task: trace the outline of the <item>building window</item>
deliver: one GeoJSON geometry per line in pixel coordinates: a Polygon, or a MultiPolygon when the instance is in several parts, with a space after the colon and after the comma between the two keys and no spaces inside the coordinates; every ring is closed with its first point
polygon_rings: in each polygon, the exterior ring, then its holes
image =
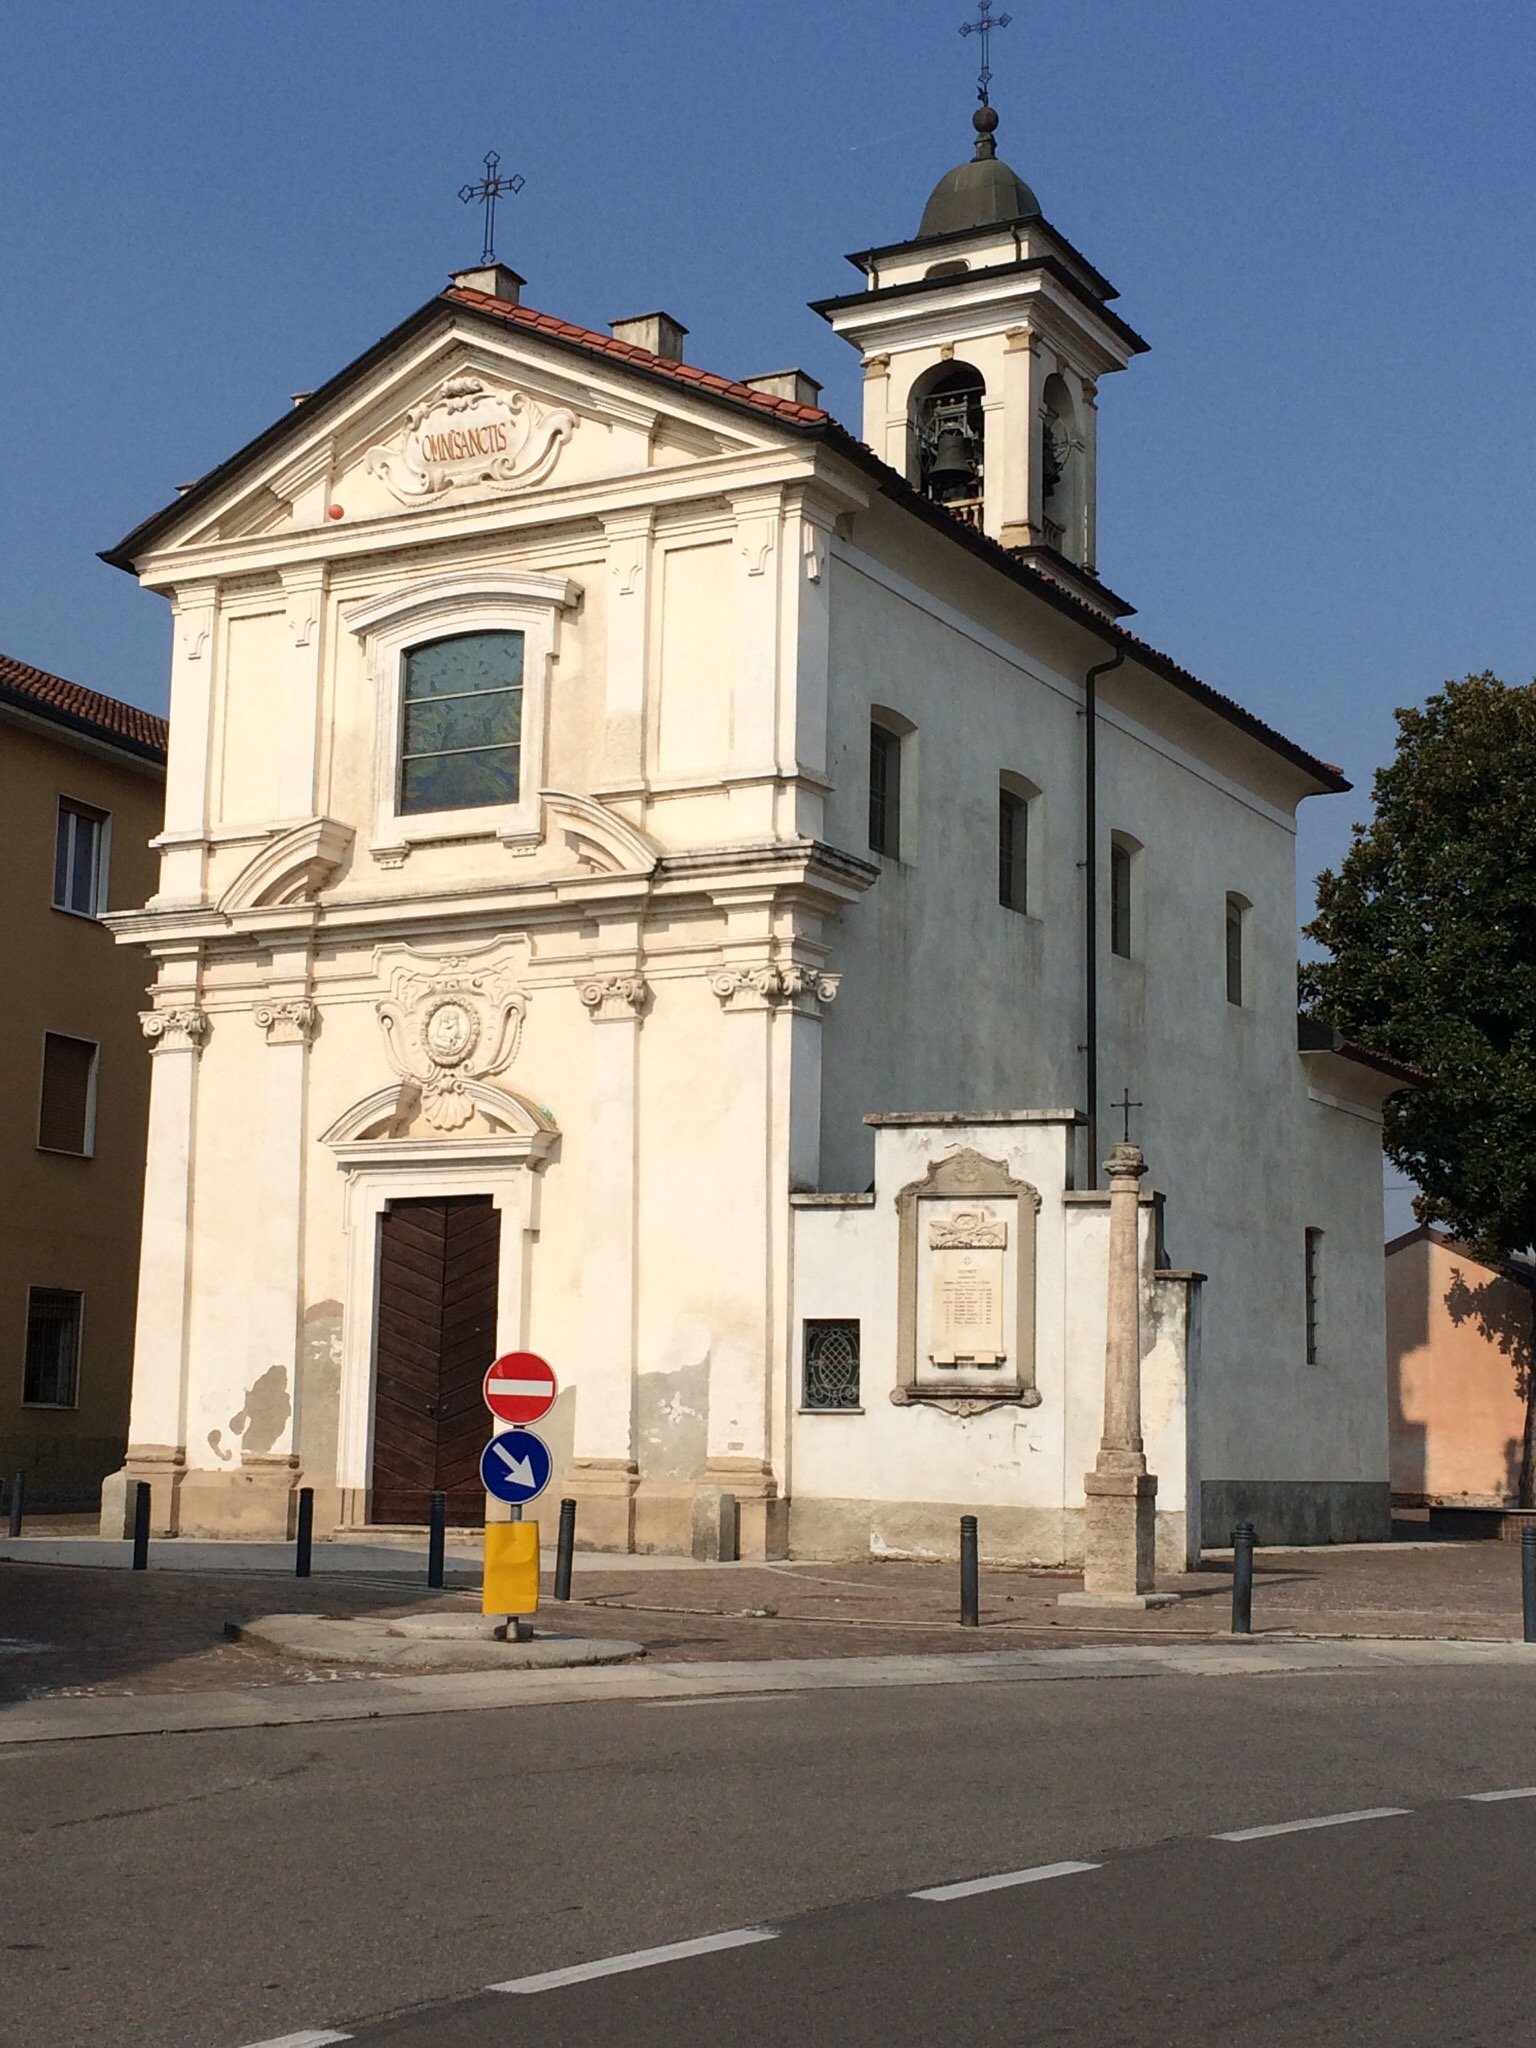
{"type": "Polygon", "coordinates": [[[877,722],[871,722],[870,732],[869,819],[869,846],[876,853],[892,859],[899,859],[900,843],[901,771],[902,738],[898,733],[877,722]]]}
{"type": "Polygon", "coordinates": [[[857,1320],[807,1321],[804,1326],[803,1407],[816,1410],[848,1410],[860,1407],[860,1326],[857,1320]]]}
{"type": "Polygon", "coordinates": [[[34,1287],[29,1289],[23,1396],[24,1405],[73,1409],[77,1403],[82,1294],[74,1291],[34,1287]]]}
{"type": "Polygon", "coordinates": [[[1030,800],[1022,791],[1005,785],[1000,788],[998,821],[999,901],[1005,907],[1026,914],[1028,910],[1030,800]]]}
{"type": "Polygon", "coordinates": [[[1110,912],[1112,952],[1119,957],[1130,958],[1132,954],[1132,884],[1133,852],[1129,845],[1115,838],[1110,845],[1110,912]]]}
{"type": "Polygon", "coordinates": [[[1225,973],[1227,1002],[1240,1007],[1245,1001],[1245,925],[1248,906],[1242,897],[1228,893],[1225,908],[1225,973]]]}
{"type": "Polygon", "coordinates": [[[519,796],[524,654],[524,635],[519,631],[464,633],[414,648],[405,656],[399,780],[399,812],[406,814],[513,805],[519,796]]]}
{"type": "Polygon", "coordinates": [[[50,1032],[44,1034],[42,1076],[37,1141],[38,1149],[89,1157],[94,1149],[95,1100],[99,1048],[94,1042],[50,1032]]]}
{"type": "Polygon", "coordinates": [[[1308,1227],[1305,1232],[1304,1246],[1305,1274],[1305,1354],[1308,1365],[1316,1365],[1319,1359],[1322,1230],[1308,1227]]]}
{"type": "Polygon", "coordinates": [[[94,919],[106,906],[107,884],[107,836],[110,813],[68,797],[61,797],[58,806],[53,892],[54,907],[94,919]]]}

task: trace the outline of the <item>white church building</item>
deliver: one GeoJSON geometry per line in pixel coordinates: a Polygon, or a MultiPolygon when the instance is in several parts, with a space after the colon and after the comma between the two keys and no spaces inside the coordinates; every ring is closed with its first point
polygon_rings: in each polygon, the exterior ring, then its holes
{"type": "Polygon", "coordinates": [[[529,307],[506,266],[470,270],[110,553],[174,611],[167,805],[157,894],[112,925],[151,957],[152,1099],[130,1446],[102,1514],[120,1532],[131,1480],[150,1481],[158,1530],[284,1534],[308,1485],[318,1530],[421,1523],[439,1488],[457,1521],[480,1519],[481,1373],[502,1351],[536,1350],[560,1376],[547,1434],[584,1542],[615,1550],[714,1549],[734,1523],[743,1556],[944,1554],[974,1511],[987,1555],[1055,1564],[1081,1558],[1084,1490],[1102,1419],[1107,1197],[1099,1164],[1127,1116],[1148,1158],[1142,1281],[1144,1412],[1163,1563],[1176,1565],[1250,1513],[1263,1541],[1377,1538],[1389,1528],[1379,1110],[1401,1075],[1296,1018],[1295,815],[1302,800],[1346,789],[1340,773],[1132,635],[1094,557],[1099,386],[1144,349],[1106,282],[999,158],[985,105],[970,159],[934,190],[914,237],[857,254],[858,288],[815,307],[863,361],[861,433],[837,424],[798,370],[733,380],[686,361],[684,328],[660,312],[594,331],[529,307]]]}

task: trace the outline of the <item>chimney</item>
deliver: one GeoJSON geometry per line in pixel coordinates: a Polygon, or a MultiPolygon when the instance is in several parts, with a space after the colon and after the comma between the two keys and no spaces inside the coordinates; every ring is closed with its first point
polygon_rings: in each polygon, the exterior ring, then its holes
{"type": "Polygon", "coordinates": [[[751,388],[770,396],[791,400],[804,406],[818,407],[822,385],[799,368],[795,368],[748,378],[743,381],[751,388]]]}
{"type": "Polygon", "coordinates": [[[494,263],[489,265],[452,273],[452,283],[457,287],[477,291],[514,306],[520,304],[520,290],[526,280],[504,263],[494,263]]]}
{"type": "Polygon", "coordinates": [[[615,338],[669,360],[681,361],[683,356],[683,341],[689,331],[666,312],[654,312],[645,315],[610,321],[610,331],[615,338]]]}

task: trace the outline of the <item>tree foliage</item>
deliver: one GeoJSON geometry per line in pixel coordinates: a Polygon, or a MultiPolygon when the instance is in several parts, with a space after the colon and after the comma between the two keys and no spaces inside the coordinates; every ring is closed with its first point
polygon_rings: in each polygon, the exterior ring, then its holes
{"type": "Polygon", "coordinates": [[[1346,859],[1318,882],[1318,914],[1306,932],[1332,956],[1303,967],[1302,996],[1309,1010],[1365,1045],[1411,1063],[1424,1074],[1422,1087],[1395,1095],[1386,1107],[1387,1154],[1423,1191],[1415,1206],[1421,1221],[1441,1223],[1493,1263],[1536,1245],[1536,686],[1509,687],[1487,672],[1448,684],[1420,709],[1399,710],[1396,758],[1374,778],[1375,818],[1355,831],[1346,859]]]}

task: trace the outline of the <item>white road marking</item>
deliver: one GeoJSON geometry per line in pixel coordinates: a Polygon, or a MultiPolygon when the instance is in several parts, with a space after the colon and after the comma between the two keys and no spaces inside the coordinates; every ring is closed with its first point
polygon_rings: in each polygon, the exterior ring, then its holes
{"type": "Polygon", "coordinates": [[[684,1959],[777,1939],[778,1929],[769,1927],[745,1928],[638,1951],[487,1986],[487,1991],[516,1994],[529,1994],[684,1959]]]}
{"type": "Polygon", "coordinates": [[[1485,1803],[1532,1798],[1536,1798],[1536,1786],[1532,1787],[1487,1791],[1464,1795],[1468,1800],[1485,1803]]]}
{"type": "Polygon", "coordinates": [[[330,2044],[337,2044],[349,2041],[354,2037],[346,2033],[330,2030],[309,2030],[271,2039],[260,2043],[248,2044],[248,2048],[330,2048],[330,2044]]]}
{"type": "Polygon", "coordinates": [[[648,1709],[713,1706],[727,1704],[756,1703],[802,1697],[801,1693],[789,1689],[759,1692],[690,1696],[650,1700],[641,1703],[648,1709]]]}
{"type": "Polygon", "coordinates": [[[1017,1871],[915,1891],[908,1895],[913,1898],[933,1902],[943,1902],[988,1892],[1098,1869],[1099,1864],[1083,1861],[1062,1861],[1017,1871]]]}
{"type": "Polygon", "coordinates": [[[1404,1815],[1412,1810],[1395,1807],[1381,1807],[1274,1824],[1270,1824],[1214,1834],[1211,1839],[1238,1843],[1285,1834],[1404,1815]]]}

